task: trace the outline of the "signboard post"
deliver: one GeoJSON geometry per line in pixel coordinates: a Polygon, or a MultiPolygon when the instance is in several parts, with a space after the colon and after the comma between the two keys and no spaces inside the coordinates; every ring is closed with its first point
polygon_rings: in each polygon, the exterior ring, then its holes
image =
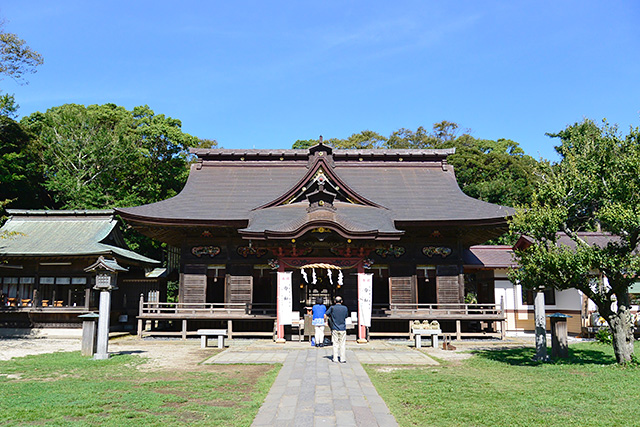
{"type": "Polygon", "coordinates": [[[285,343],[284,332],[284,325],[291,325],[292,301],[292,272],[278,271],[277,276],[277,337],[276,342],[281,343],[285,343]]]}
{"type": "Polygon", "coordinates": [[[358,343],[367,343],[366,334],[366,327],[371,327],[372,297],[373,274],[360,272],[358,275],[358,343]]]}

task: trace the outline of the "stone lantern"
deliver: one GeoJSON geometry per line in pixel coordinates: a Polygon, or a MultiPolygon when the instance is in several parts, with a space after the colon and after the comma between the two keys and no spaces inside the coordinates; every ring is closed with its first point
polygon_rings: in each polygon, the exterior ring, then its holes
{"type": "Polygon", "coordinates": [[[108,359],[108,349],[109,329],[110,315],[111,291],[117,289],[116,284],[118,271],[127,271],[127,269],[120,266],[115,259],[111,260],[106,259],[101,255],[96,262],[84,270],[88,272],[95,272],[96,276],[94,290],[100,291],[99,313],[97,335],[97,343],[96,352],[94,356],[94,360],[101,360],[108,359]]]}

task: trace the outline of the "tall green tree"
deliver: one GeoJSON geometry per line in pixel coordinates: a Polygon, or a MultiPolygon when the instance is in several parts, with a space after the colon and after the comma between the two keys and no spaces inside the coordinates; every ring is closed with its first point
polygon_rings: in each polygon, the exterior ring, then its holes
{"type": "Polygon", "coordinates": [[[512,272],[512,278],[529,288],[550,287],[561,289],[575,288],[581,291],[592,300],[611,328],[614,353],[619,364],[629,363],[634,357],[632,316],[628,290],[640,273],[640,259],[637,255],[640,232],[640,133],[637,127],[623,136],[616,127],[605,123],[600,126],[588,119],[549,136],[560,138],[561,143],[556,149],[562,160],[556,164],[542,163],[538,172],[541,176],[530,203],[520,208],[510,224],[513,232],[531,237],[533,244],[529,248],[515,252],[520,268],[512,272]],[[607,232],[611,237],[606,244],[590,244],[580,231],[599,231],[607,232]],[[571,244],[561,244],[559,240],[561,236],[567,236],[571,244]]]}
{"type": "MultiPolygon", "coordinates": [[[[180,120],[156,113],[147,106],[136,107],[131,111],[113,104],[83,106],[75,104],[67,104],[22,118],[21,125],[34,137],[30,146],[42,166],[42,181],[49,203],[44,207],[58,209],[101,209],[132,206],[156,202],[176,195],[185,184],[191,159],[188,149],[192,147],[211,147],[217,144],[214,140],[201,140],[182,131],[180,120]]],[[[160,257],[160,249],[157,243],[125,230],[125,237],[131,248],[152,257],[160,257]]],[[[24,198],[17,201],[22,206],[24,198]]]]}
{"type": "Polygon", "coordinates": [[[136,107],[131,111],[113,104],[82,106],[73,103],[52,108],[43,113],[38,112],[22,119],[21,124],[35,135],[35,145],[44,165],[44,184],[54,203],[53,208],[75,209],[123,207],[155,202],[175,195],[183,186],[188,175],[189,147],[201,145],[200,140],[183,132],[179,120],[160,114],[156,114],[147,106],[136,107]]]}
{"type": "Polygon", "coordinates": [[[31,144],[32,138],[18,122],[4,114],[0,114],[0,184],[0,200],[6,201],[0,207],[12,203],[16,206],[17,200],[21,200],[18,205],[22,208],[39,208],[48,202],[47,196],[42,184],[42,164],[39,159],[31,144]]]}
{"type": "MultiPolygon", "coordinates": [[[[25,199],[23,207],[35,207],[42,203],[42,193],[38,178],[41,167],[29,147],[30,137],[15,119],[18,107],[13,94],[4,94],[0,93],[0,184],[0,210],[20,196],[25,199]],[[28,193],[30,197],[24,197],[28,193]]],[[[25,41],[15,34],[6,32],[4,26],[4,21],[0,21],[0,78],[9,77],[19,83],[26,84],[25,74],[35,73],[37,67],[43,63],[43,59],[41,55],[27,45],[25,41]]]]}

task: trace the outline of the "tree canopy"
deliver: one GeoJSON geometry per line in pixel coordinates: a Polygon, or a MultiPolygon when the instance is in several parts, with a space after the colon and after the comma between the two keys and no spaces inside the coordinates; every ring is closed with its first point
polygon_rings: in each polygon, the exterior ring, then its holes
{"type": "Polygon", "coordinates": [[[33,149],[38,152],[43,165],[43,184],[54,205],[49,207],[68,209],[124,207],[154,202],[171,197],[181,190],[188,174],[188,147],[200,146],[200,140],[183,132],[180,121],[160,114],[156,115],[148,106],[135,107],[132,112],[114,104],[82,106],[73,103],[52,108],[43,113],[38,112],[22,119],[21,124],[34,136],[33,149]]]}
{"type": "Polygon", "coordinates": [[[623,136],[615,126],[604,123],[600,126],[588,119],[549,136],[559,138],[561,143],[556,149],[562,160],[554,165],[544,161],[537,170],[541,177],[533,194],[531,203],[521,206],[511,222],[511,231],[531,238],[532,246],[516,252],[520,268],[512,272],[512,278],[531,290],[545,286],[560,289],[575,288],[583,292],[597,305],[599,312],[608,322],[612,332],[614,350],[618,363],[627,363],[633,359],[633,330],[628,291],[640,272],[640,260],[637,255],[640,232],[640,133],[637,127],[623,136]],[[580,232],[601,230],[609,237],[606,243],[593,244],[580,232]],[[562,244],[560,238],[569,239],[570,244],[562,244]]]}
{"type": "MultiPolygon", "coordinates": [[[[35,160],[29,147],[30,139],[19,124],[14,121],[18,108],[14,95],[10,94],[3,94],[0,90],[0,184],[0,212],[4,212],[4,208],[22,194],[25,201],[25,207],[32,207],[38,205],[42,200],[42,196],[38,183],[38,173],[40,166],[35,160]]],[[[28,83],[24,78],[24,74],[36,72],[36,67],[44,63],[41,55],[26,45],[26,42],[15,34],[6,32],[4,28],[4,21],[0,21],[0,80],[4,76],[8,76],[21,83],[28,83]]],[[[0,223],[4,221],[5,216],[0,216],[0,223]]]]}

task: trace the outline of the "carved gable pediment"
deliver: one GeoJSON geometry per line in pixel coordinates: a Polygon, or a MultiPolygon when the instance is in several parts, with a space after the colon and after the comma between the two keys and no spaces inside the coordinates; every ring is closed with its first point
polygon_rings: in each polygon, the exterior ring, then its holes
{"type": "Polygon", "coordinates": [[[340,202],[386,209],[386,208],[367,199],[353,190],[335,173],[333,157],[331,147],[319,144],[309,149],[309,164],[308,171],[301,180],[291,187],[287,192],[270,202],[254,209],[256,210],[297,203],[308,203],[310,210],[319,209],[334,209],[334,202],[340,202]]]}

